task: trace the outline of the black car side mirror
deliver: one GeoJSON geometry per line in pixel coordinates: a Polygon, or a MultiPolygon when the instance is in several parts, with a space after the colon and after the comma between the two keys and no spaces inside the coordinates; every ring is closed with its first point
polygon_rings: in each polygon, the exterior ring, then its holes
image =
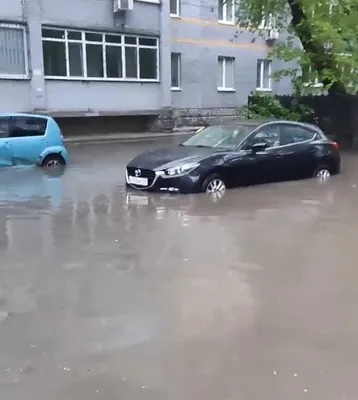
{"type": "Polygon", "coordinates": [[[255,153],[260,152],[265,151],[268,146],[268,144],[264,142],[260,142],[262,143],[256,143],[252,145],[250,149],[252,153],[257,154],[255,153]]]}

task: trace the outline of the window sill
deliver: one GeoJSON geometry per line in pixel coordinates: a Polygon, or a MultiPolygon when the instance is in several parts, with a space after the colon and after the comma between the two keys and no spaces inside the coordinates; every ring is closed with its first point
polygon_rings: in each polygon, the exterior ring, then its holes
{"type": "Polygon", "coordinates": [[[217,91],[220,92],[225,92],[232,93],[236,92],[236,89],[232,88],[224,88],[221,87],[217,88],[217,91]]]}
{"type": "Polygon", "coordinates": [[[139,2],[151,3],[156,4],[160,4],[160,1],[158,0],[135,0],[139,2]]]}
{"type": "Polygon", "coordinates": [[[256,88],[256,91],[261,92],[272,92],[272,88],[256,88]]]}
{"type": "Polygon", "coordinates": [[[171,87],[171,91],[174,92],[181,92],[182,90],[182,88],[178,87],[171,87]]]}
{"type": "Polygon", "coordinates": [[[45,76],[45,80],[49,80],[49,81],[53,80],[58,81],[65,81],[92,82],[121,82],[142,83],[160,83],[160,80],[156,79],[136,79],[114,78],[95,78],[73,77],[63,77],[45,76]]]}
{"type": "Polygon", "coordinates": [[[177,19],[181,19],[181,16],[178,14],[170,14],[170,18],[177,19]]]}
{"type": "Polygon", "coordinates": [[[30,76],[26,75],[0,75],[0,80],[20,80],[24,81],[25,80],[29,80],[31,79],[30,76]]]}
{"type": "Polygon", "coordinates": [[[321,83],[314,84],[306,83],[302,85],[307,88],[322,88],[323,86],[323,84],[321,83]]]}
{"type": "Polygon", "coordinates": [[[233,21],[228,21],[222,20],[218,20],[218,24],[223,25],[230,26],[234,26],[237,24],[233,21]]]}

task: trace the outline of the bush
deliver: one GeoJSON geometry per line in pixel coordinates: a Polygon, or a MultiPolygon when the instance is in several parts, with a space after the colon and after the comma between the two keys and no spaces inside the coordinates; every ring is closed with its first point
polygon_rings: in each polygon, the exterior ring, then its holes
{"type": "Polygon", "coordinates": [[[293,96],[289,107],[284,106],[277,97],[271,94],[254,92],[249,97],[248,104],[239,110],[239,114],[246,118],[258,120],[265,119],[263,120],[272,119],[300,121],[306,121],[311,119],[313,113],[311,108],[301,103],[299,99],[293,96]]]}

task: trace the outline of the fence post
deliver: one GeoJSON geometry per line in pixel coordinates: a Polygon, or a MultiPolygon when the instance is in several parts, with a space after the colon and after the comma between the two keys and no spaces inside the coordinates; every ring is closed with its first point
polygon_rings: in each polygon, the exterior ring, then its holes
{"type": "Polygon", "coordinates": [[[352,96],[344,95],[346,96],[337,96],[334,104],[336,112],[332,115],[334,115],[334,123],[335,131],[339,134],[338,138],[342,146],[348,148],[352,148],[355,134],[354,122],[355,118],[355,105],[357,104],[356,99],[352,96]]]}

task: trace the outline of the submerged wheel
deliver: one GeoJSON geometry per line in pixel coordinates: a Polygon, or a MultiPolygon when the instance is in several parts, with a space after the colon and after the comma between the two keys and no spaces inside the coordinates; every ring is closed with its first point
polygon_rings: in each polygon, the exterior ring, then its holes
{"type": "Polygon", "coordinates": [[[316,180],[320,182],[324,182],[328,180],[331,176],[331,169],[326,165],[322,165],[318,167],[315,169],[313,176],[316,180]]]}
{"type": "Polygon", "coordinates": [[[208,177],[204,180],[202,188],[204,192],[208,194],[216,194],[220,195],[224,194],[226,190],[226,186],[224,181],[220,175],[218,174],[213,174],[208,177]]]}
{"type": "Polygon", "coordinates": [[[48,154],[50,155],[46,156],[42,162],[41,166],[44,168],[64,167],[65,165],[65,161],[63,157],[59,154],[48,154]]]}

